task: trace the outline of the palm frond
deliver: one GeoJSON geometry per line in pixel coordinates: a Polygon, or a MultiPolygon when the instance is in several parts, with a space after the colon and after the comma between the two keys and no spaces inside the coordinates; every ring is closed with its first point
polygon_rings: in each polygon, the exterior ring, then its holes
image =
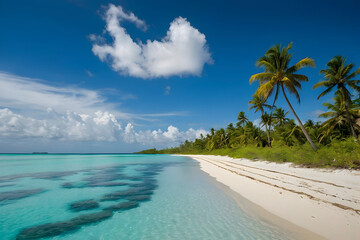
{"type": "Polygon", "coordinates": [[[337,113],[335,112],[324,112],[326,113],[322,113],[318,115],[318,117],[323,118],[328,118],[337,116],[337,113]]]}
{"type": "Polygon", "coordinates": [[[330,85],[331,84],[330,81],[326,80],[328,81],[322,81],[317,83],[313,86],[313,90],[319,87],[326,86],[326,87],[330,85]]]}
{"type": "Polygon", "coordinates": [[[360,74],[360,68],[359,68],[352,73],[345,77],[345,80],[349,80],[353,78],[359,74],[360,74]]]}
{"type": "Polygon", "coordinates": [[[331,86],[321,93],[319,95],[317,98],[318,99],[323,96],[329,93],[329,91],[330,93],[333,88],[334,87],[337,85],[333,85],[331,86]]]}
{"type": "Polygon", "coordinates": [[[275,64],[272,60],[272,59],[265,56],[264,56],[260,58],[259,59],[256,63],[256,66],[260,68],[260,67],[264,67],[265,69],[265,71],[270,72],[276,72],[276,68],[275,64]]]}
{"type": "Polygon", "coordinates": [[[274,80],[270,80],[272,81],[269,81],[263,84],[260,84],[260,85],[256,92],[257,95],[263,97],[265,99],[267,99],[271,94],[273,90],[274,86],[274,80]]]}
{"type": "Polygon", "coordinates": [[[346,82],[348,83],[347,84],[353,89],[359,92],[360,94],[360,86],[357,85],[360,83],[360,80],[350,80],[346,82]]]}
{"type": "Polygon", "coordinates": [[[295,79],[299,81],[301,81],[308,82],[308,77],[304,75],[300,74],[291,74],[290,77],[295,79]]]}
{"type": "Polygon", "coordinates": [[[265,73],[260,73],[252,75],[249,80],[250,85],[251,84],[255,81],[260,81],[261,84],[262,82],[271,80],[271,78],[272,78],[274,74],[273,73],[269,73],[263,72],[265,73]]]}
{"type": "Polygon", "coordinates": [[[295,64],[286,71],[286,73],[288,73],[290,74],[295,72],[305,67],[315,67],[315,61],[313,59],[306,57],[295,64]]]}
{"type": "Polygon", "coordinates": [[[299,104],[301,101],[300,102],[300,98],[299,94],[295,86],[291,81],[292,80],[287,80],[289,81],[285,81],[284,84],[285,86],[291,94],[295,95],[296,98],[299,104]]]}

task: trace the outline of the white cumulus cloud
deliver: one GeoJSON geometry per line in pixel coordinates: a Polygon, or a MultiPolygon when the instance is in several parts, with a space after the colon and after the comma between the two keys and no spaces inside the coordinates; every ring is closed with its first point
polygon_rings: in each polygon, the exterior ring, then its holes
{"type": "Polygon", "coordinates": [[[169,126],[166,131],[158,130],[152,131],[148,130],[136,132],[133,125],[129,122],[123,129],[120,123],[112,113],[98,111],[93,114],[81,114],[74,112],[68,112],[64,115],[49,109],[47,118],[39,120],[34,118],[24,116],[13,112],[7,108],[0,109],[0,136],[14,138],[35,138],[56,139],[66,141],[90,141],[111,142],[120,141],[128,143],[138,143],[144,145],[150,145],[154,146],[158,144],[169,146],[174,146],[186,140],[193,140],[200,137],[200,134],[206,135],[206,131],[201,129],[195,130],[191,128],[186,131],[179,131],[179,129],[173,126],[169,126]]]}
{"type": "Polygon", "coordinates": [[[146,30],[146,24],[132,13],[125,13],[121,6],[116,6],[111,3],[105,15],[106,25],[106,31],[114,40],[112,44],[104,44],[104,39],[100,36],[90,35],[90,39],[94,42],[92,50],[95,55],[99,57],[101,61],[107,61],[115,71],[117,71],[124,75],[142,78],[150,78],[189,75],[193,75],[200,76],[205,63],[212,63],[212,59],[206,41],[205,35],[200,32],[189,23],[186,18],[179,17],[175,19],[170,23],[170,27],[165,37],[160,41],[154,40],[155,41],[147,40],[145,44],[141,42],[135,43],[120,22],[128,21],[136,24],[137,27],[146,30]]]}
{"type": "Polygon", "coordinates": [[[174,146],[186,140],[192,140],[200,136],[201,133],[206,134],[203,129],[182,131],[175,127],[169,126],[167,131],[157,130],[153,131],[149,130],[144,130],[136,131],[133,124],[134,120],[149,118],[181,115],[184,113],[138,114],[125,113],[117,110],[113,104],[107,102],[105,97],[93,90],[63,86],[59,87],[52,86],[43,81],[22,77],[7,73],[0,72],[0,143],[7,143],[9,139],[45,139],[51,139],[63,141],[69,141],[82,142],[86,141],[105,142],[134,143],[151,146],[174,146]]]}
{"type": "Polygon", "coordinates": [[[205,130],[201,129],[196,130],[191,128],[186,131],[179,131],[179,129],[171,125],[167,129],[165,132],[160,129],[151,131],[149,130],[136,132],[132,124],[129,122],[125,128],[124,136],[124,140],[129,143],[140,143],[144,145],[151,145],[151,143],[164,144],[168,146],[175,146],[187,140],[192,141],[196,139],[201,137],[201,133],[204,137],[207,133],[205,130]]]}
{"type": "Polygon", "coordinates": [[[16,114],[7,108],[0,109],[0,136],[15,138],[32,137],[38,137],[50,139],[56,139],[70,141],[116,141],[121,137],[122,131],[120,123],[116,120],[115,116],[107,112],[98,111],[91,115],[87,114],[79,114],[75,112],[68,112],[64,115],[49,109],[48,116],[44,119],[39,120],[31,117],[26,117],[20,114],[16,114]]]}

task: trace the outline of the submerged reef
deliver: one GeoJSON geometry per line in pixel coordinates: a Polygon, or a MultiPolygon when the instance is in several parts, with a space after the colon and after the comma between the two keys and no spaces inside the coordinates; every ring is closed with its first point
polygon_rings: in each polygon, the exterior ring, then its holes
{"type": "Polygon", "coordinates": [[[113,205],[104,209],[104,210],[113,211],[127,210],[138,207],[139,205],[139,203],[135,201],[130,201],[126,202],[122,202],[115,205],[113,205]]]}
{"type": "Polygon", "coordinates": [[[13,200],[20,199],[35,195],[45,191],[45,189],[39,188],[37,189],[20,190],[4,192],[0,192],[0,202],[9,200],[13,200]]]}
{"type": "Polygon", "coordinates": [[[17,235],[16,240],[25,240],[36,239],[55,236],[65,234],[75,230],[79,230],[81,226],[96,223],[102,221],[111,217],[113,213],[110,211],[101,211],[101,212],[90,214],[81,215],[78,217],[63,222],[51,223],[41,225],[24,229],[17,235]]]}
{"type": "Polygon", "coordinates": [[[91,199],[90,200],[86,200],[74,202],[70,204],[69,209],[72,211],[76,212],[85,210],[94,209],[99,207],[99,203],[95,200],[91,199]]]}
{"type": "MultiPolygon", "coordinates": [[[[48,223],[36,226],[32,226],[21,230],[15,238],[19,240],[38,239],[48,237],[52,237],[71,233],[79,229],[83,226],[97,223],[105,220],[111,218],[114,212],[120,212],[139,207],[141,202],[150,201],[153,193],[158,186],[157,181],[155,177],[169,164],[129,164],[123,165],[103,167],[83,170],[78,172],[74,171],[62,172],[49,172],[38,174],[27,174],[27,176],[44,179],[57,179],[77,173],[82,172],[85,176],[81,181],[75,182],[63,182],[60,186],[65,189],[72,189],[72,191],[82,188],[105,187],[111,189],[113,188],[118,190],[103,194],[97,199],[90,199],[73,202],[68,205],[68,210],[72,212],[81,212],[100,208],[99,212],[93,213],[83,214],[69,220],[52,223],[48,223]],[[124,174],[122,170],[128,166],[137,166],[140,165],[140,167],[134,169],[136,174],[131,176],[124,174]],[[104,207],[100,205],[105,201],[114,202],[114,204],[104,207]],[[119,187],[125,187],[125,190],[119,190],[119,187]]],[[[2,198],[18,198],[22,196],[19,191],[16,195],[13,191],[13,195],[6,193],[2,198]]],[[[26,175],[13,175],[1,180],[11,180],[24,177],[26,175]]],[[[36,189],[31,192],[27,192],[23,193],[23,197],[43,191],[42,189],[36,189]]]]}

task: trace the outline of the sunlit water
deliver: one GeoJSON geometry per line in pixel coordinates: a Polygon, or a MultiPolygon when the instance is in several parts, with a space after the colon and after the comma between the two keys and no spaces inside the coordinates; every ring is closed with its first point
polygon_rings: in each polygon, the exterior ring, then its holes
{"type": "Polygon", "coordinates": [[[186,157],[163,155],[133,155],[129,154],[109,155],[72,155],[0,154],[0,239],[94,239],[135,239],[279,239],[289,239],[283,231],[271,225],[252,219],[237,206],[233,199],[224,194],[199,168],[198,162],[186,157]]]}

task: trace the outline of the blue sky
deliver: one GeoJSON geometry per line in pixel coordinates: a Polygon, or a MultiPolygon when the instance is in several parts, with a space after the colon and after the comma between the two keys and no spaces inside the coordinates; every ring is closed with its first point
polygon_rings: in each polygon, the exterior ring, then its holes
{"type": "MultiPolygon", "coordinates": [[[[360,5],[357,1],[303,1],[295,3],[290,1],[180,1],[154,1],[142,0],[120,1],[88,1],[82,0],[56,1],[10,1],[0,0],[0,97],[0,152],[27,152],[38,151],[61,152],[130,152],[151,147],[174,146],[185,139],[192,139],[212,127],[218,128],[235,121],[238,111],[246,111],[251,120],[256,120],[260,116],[247,110],[249,101],[258,84],[248,85],[249,76],[260,71],[255,66],[255,61],[271,46],[277,43],[287,44],[293,42],[293,62],[308,56],[316,60],[316,68],[301,70],[311,80],[303,85],[300,105],[291,97],[292,104],[302,120],[317,119],[316,113],[324,110],[322,103],[329,100],[330,96],[319,101],[315,99],[322,89],[312,90],[312,86],[321,79],[319,72],[334,55],[341,54],[360,67],[360,32],[358,12],[360,5]],[[117,48],[128,49],[126,54],[115,49],[114,38],[106,27],[113,16],[116,21],[113,29],[118,35],[123,29],[127,35],[119,35],[117,48]],[[174,40],[164,37],[172,30],[174,40]],[[133,42],[122,41],[124,36],[130,37],[133,42]],[[184,44],[179,40],[183,35],[188,37],[184,44]],[[100,46],[99,50],[94,50],[95,45],[100,46]]],[[[288,108],[281,96],[277,105],[288,108]]]]}

